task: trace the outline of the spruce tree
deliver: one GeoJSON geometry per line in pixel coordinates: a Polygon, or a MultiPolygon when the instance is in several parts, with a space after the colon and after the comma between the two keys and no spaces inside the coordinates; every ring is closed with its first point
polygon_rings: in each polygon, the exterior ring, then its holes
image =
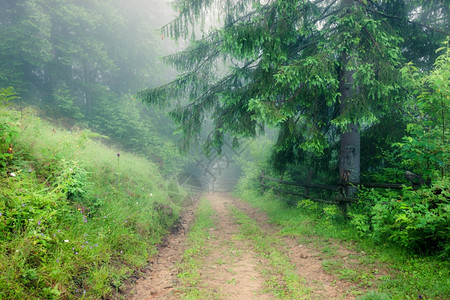
{"type": "MultiPolygon", "coordinates": [[[[360,131],[370,126],[402,101],[398,72],[405,58],[401,50],[404,45],[407,25],[442,33],[445,29],[436,29],[411,16],[411,11],[420,14],[425,12],[425,6],[416,1],[319,0],[315,1],[295,0],[249,1],[213,0],[181,1],[174,4],[179,13],[178,17],[162,28],[162,34],[176,39],[190,39],[190,45],[184,50],[166,57],[165,61],[182,72],[178,78],[162,86],[142,91],[139,95],[143,101],[155,105],[172,106],[172,117],[179,123],[187,146],[198,135],[205,119],[210,118],[215,126],[206,140],[206,148],[220,147],[228,134],[236,141],[240,138],[255,136],[267,126],[278,128],[279,135],[274,150],[275,163],[282,168],[288,163],[281,160],[301,157],[318,158],[331,146],[340,141],[339,167],[340,179],[347,182],[359,182],[360,148],[360,131]],[[207,22],[214,16],[221,16],[216,23],[207,22]],[[393,6],[401,8],[398,14],[394,15],[393,6]]],[[[445,5],[438,5],[441,18],[446,14],[445,5]]],[[[445,22],[436,21],[434,25],[447,26],[445,22]]],[[[348,188],[347,193],[351,196],[355,191],[348,188]]]]}

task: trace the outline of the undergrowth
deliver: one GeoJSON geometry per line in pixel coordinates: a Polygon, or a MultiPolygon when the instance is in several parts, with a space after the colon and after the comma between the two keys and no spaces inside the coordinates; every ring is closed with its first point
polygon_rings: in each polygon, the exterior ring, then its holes
{"type": "Polygon", "coordinates": [[[101,298],[119,292],[128,278],[148,261],[156,252],[155,244],[159,243],[177,217],[182,199],[178,191],[169,193],[166,182],[160,175],[154,163],[128,153],[114,151],[96,140],[99,136],[87,130],[72,132],[58,129],[36,117],[31,110],[19,111],[2,109],[0,117],[0,144],[1,148],[0,165],[0,299],[58,299],[101,298]]]}

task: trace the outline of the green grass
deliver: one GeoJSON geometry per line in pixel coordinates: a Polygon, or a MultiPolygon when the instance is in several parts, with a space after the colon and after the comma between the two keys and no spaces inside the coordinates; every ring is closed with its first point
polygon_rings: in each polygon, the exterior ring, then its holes
{"type": "Polygon", "coordinates": [[[169,196],[168,184],[159,174],[155,164],[145,159],[126,152],[114,150],[101,143],[98,136],[88,131],[71,131],[59,129],[35,116],[32,111],[19,112],[12,110],[1,110],[0,123],[11,123],[21,134],[12,143],[14,156],[4,161],[6,165],[0,169],[0,299],[58,299],[101,298],[118,291],[129,277],[147,262],[156,252],[156,246],[176,219],[182,202],[182,196],[169,196]]]}
{"type": "Polygon", "coordinates": [[[231,207],[233,216],[239,225],[242,236],[251,241],[251,243],[256,252],[268,261],[269,265],[264,267],[263,274],[266,280],[267,291],[273,294],[275,297],[285,299],[303,299],[307,298],[308,290],[304,285],[301,278],[297,274],[294,266],[291,264],[289,259],[278,247],[283,243],[278,237],[264,232],[254,220],[241,211],[234,207],[231,207]]]}
{"type": "Polygon", "coordinates": [[[210,232],[210,228],[214,228],[214,222],[212,216],[214,212],[209,201],[203,198],[202,198],[196,213],[196,217],[194,225],[190,229],[187,242],[187,248],[183,254],[181,262],[178,267],[179,269],[178,277],[182,285],[179,291],[183,296],[183,299],[211,299],[212,295],[201,283],[201,276],[200,271],[203,265],[203,259],[208,253],[210,251],[207,245],[208,240],[213,237],[210,232]]]}
{"type": "Polygon", "coordinates": [[[322,257],[326,259],[324,263],[324,268],[342,279],[357,283],[367,289],[376,289],[363,296],[360,299],[417,299],[420,295],[425,299],[450,299],[450,263],[434,257],[423,257],[411,254],[400,248],[396,248],[391,245],[377,244],[369,239],[360,238],[350,225],[338,218],[333,218],[332,214],[323,216],[321,208],[316,206],[310,206],[294,207],[287,205],[285,200],[275,196],[269,192],[264,195],[250,190],[239,193],[240,197],[254,206],[263,209],[268,215],[271,222],[280,226],[282,234],[294,237],[302,244],[309,243],[320,251],[322,257]],[[358,264],[344,263],[340,258],[332,259],[336,249],[330,246],[330,240],[341,243],[358,254],[350,258],[359,260],[358,264]],[[383,270],[384,276],[373,276],[378,272],[383,270]]]}

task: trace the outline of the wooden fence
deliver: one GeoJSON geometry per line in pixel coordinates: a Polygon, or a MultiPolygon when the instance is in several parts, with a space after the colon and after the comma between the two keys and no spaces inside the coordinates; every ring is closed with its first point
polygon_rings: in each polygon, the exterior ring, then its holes
{"type": "Polygon", "coordinates": [[[354,185],[372,188],[395,189],[402,189],[404,185],[403,184],[377,183],[366,183],[354,184],[350,183],[339,185],[334,185],[311,183],[303,183],[287,181],[282,180],[263,175],[260,175],[260,180],[261,186],[265,188],[269,188],[280,193],[288,194],[305,198],[317,202],[328,204],[340,204],[340,205],[348,203],[357,202],[359,199],[353,198],[345,197],[344,192],[346,185],[354,185]],[[329,200],[322,199],[311,197],[310,193],[310,189],[319,189],[328,191],[336,194],[329,200]],[[302,193],[294,191],[290,191],[279,187],[280,185],[293,186],[297,187],[301,187],[305,189],[305,193],[302,193]],[[277,185],[271,185],[267,182],[272,182],[277,185]]]}

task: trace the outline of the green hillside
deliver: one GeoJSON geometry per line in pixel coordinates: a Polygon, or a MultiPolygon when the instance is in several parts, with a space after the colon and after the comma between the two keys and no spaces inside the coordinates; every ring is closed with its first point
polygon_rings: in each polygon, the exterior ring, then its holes
{"type": "Polygon", "coordinates": [[[28,109],[18,111],[3,108],[0,117],[0,261],[0,299],[67,298],[99,298],[119,291],[127,279],[156,253],[156,245],[176,220],[183,197],[176,193],[169,193],[168,184],[159,173],[156,165],[148,160],[128,153],[116,151],[101,143],[100,136],[88,130],[70,131],[57,128],[37,117],[33,111],[28,109]]]}

